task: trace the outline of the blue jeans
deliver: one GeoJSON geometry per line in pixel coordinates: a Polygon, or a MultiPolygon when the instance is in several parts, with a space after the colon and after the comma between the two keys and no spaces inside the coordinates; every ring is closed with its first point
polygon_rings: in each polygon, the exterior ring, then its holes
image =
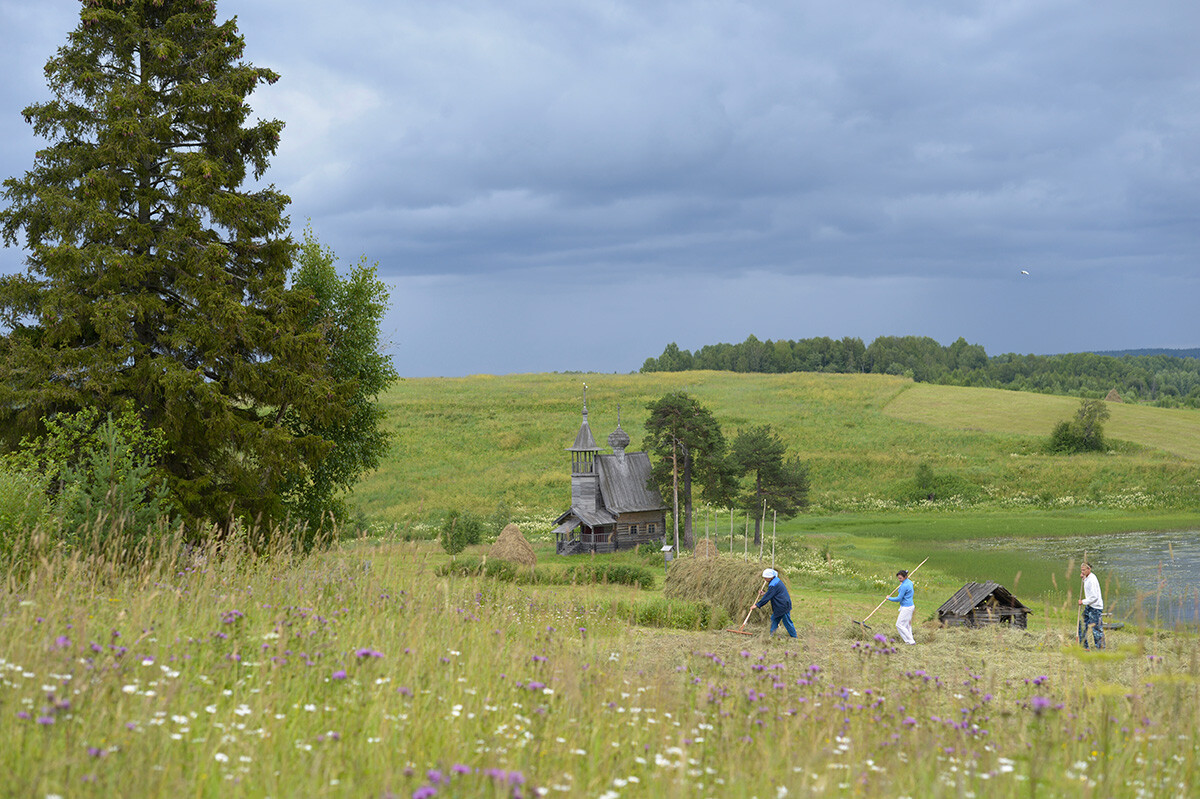
{"type": "Polygon", "coordinates": [[[790,612],[786,612],[778,615],[773,614],[771,618],[770,627],[770,633],[773,636],[781,621],[790,637],[796,638],[797,634],[790,616],[790,612]]]}
{"type": "Polygon", "coordinates": [[[1091,625],[1094,642],[1097,649],[1104,649],[1104,636],[1101,619],[1102,615],[1101,610],[1090,606],[1084,606],[1082,620],[1078,632],[1079,640],[1085,649],[1089,648],[1086,636],[1087,627],[1091,625]]]}

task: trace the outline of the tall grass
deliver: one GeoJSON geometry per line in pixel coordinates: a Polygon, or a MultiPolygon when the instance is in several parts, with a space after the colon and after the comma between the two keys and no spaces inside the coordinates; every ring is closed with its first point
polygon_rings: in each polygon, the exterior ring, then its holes
{"type": "Polygon", "coordinates": [[[1106,796],[1186,796],[1200,776],[1196,731],[1200,726],[1200,651],[1191,637],[1150,632],[1113,634],[1106,652],[1084,654],[1071,644],[1071,609],[1029,631],[917,629],[919,646],[897,649],[883,620],[878,637],[862,634],[811,594],[796,607],[801,637],[795,641],[708,631],[681,632],[634,626],[615,588],[599,585],[547,589],[435,573],[446,558],[428,543],[376,543],[302,557],[284,553],[264,558],[222,550],[165,553],[124,570],[105,570],[101,562],[52,550],[25,574],[8,573],[0,605],[0,713],[6,734],[0,757],[7,793],[18,796],[577,796],[1106,796]]]}

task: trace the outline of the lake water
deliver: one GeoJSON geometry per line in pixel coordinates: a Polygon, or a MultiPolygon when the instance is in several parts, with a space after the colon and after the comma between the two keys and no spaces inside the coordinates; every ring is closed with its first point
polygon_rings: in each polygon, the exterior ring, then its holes
{"type": "MultiPolygon", "coordinates": [[[[1106,611],[1111,610],[1116,617],[1135,620],[1142,618],[1147,622],[1169,627],[1179,624],[1200,624],[1200,530],[1137,532],[1073,538],[1039,539],[998,539],[980,543],[990,548],[1027,552],[1048,561],[1061,560],[1064,552],[1085,552],[1102,586],[1106,611]]],[[[1074,578],[1077,592],[1079,582],[1076,570],[1074,578]]]]}

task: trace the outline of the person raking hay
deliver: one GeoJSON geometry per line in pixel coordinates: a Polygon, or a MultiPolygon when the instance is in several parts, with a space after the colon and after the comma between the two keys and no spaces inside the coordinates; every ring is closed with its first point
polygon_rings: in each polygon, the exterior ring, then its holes
{"type": "Polygon", "coordinates": [[[768,582],[764,590],[760,590],[759,594],[761,598],[751,607],[762,607],[770,601],[772,609],[769,634],[773,635],[781,621],[790,637],[796,638],[797,634],[790,615],[792,604],[789,592],[775,569],[764,569],[763,576],[768,582]]]}

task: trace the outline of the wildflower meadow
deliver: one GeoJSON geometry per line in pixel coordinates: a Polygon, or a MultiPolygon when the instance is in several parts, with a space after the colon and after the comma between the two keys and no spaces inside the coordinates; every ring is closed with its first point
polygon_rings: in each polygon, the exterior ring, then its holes
{"type": "Polygon", "coordinates": [[[37,797],[137,796],[304,797],[777,797],[792,796],[933,797],[1185,797],[1199,780],[1200,652],[1192,635],[1152,630],[1121,631],[1104,651],[1083,652],[1059,624],[1026,630],[917,630],[918,646],[899,645],[886,618],[866,632],[821,609],[820,595],[796,606],[799,639],[639,627],[615,611],[605,585],[537,587],[438,573],[446,558],[426,542],[376,543],[302,556],[171,552],[119,570],[79,555],[51,554],[8,574],[0,606],[0,714],[5,730],[0,756],[5,795],[37,797]]]}

